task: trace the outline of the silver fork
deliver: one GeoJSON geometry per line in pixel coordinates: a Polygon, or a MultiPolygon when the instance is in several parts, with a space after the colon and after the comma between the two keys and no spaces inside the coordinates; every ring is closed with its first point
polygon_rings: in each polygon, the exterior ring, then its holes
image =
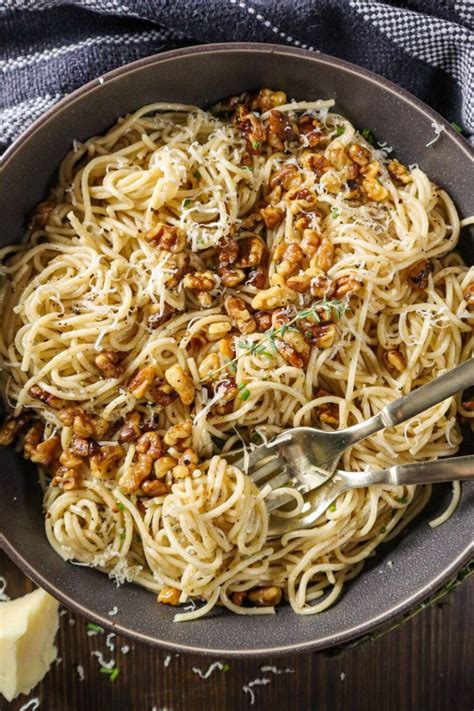
{"type": "MultiPolygon", "coordinates": [[[[474,384],[474,358],[471,359],[408,394],[390,403],[376,415],[365,421],[345,429],[334,431],[324,431],[309,427],[297,427],[286,431],[268,443],[260,446],[248,455],[248,460],[242,458],[235,465],[241,468],[245,467],[249,475],[260,488],[268,485],[273,489],[286,485],[294,487],[303,495],[326,483],[335,470],[340,457],[345,450],[369,436],[388,427],[400,424],[474,384]]],[[[289,497],[270,497],[267,506],[269,511],[281,506],[289,497]]]]}
{"type": "Polygon", "coordinates": [[[455,480],[474,479],[474,455],[463,456],[394,466],[375,472],[355,472],[337,471],[325,485],[309,493],[299,517],[280,519],[273,515],[270,523],[268,537],[280,536],[286,532],[292,530],[309,527],[322,515],[341,493],[350,489],[369,486],[375,484],[384,484],[396,486],[448,482],[455,480]]]}

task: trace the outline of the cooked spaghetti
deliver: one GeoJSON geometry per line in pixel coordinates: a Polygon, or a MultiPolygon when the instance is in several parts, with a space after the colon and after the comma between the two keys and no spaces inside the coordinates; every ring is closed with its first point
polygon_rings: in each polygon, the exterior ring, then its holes
{"type": "MultiPolygon", "coordinates": [[[[4,393],[12,412],[1,430],[0,442],[10,445],[18,435],[25,456],[42,467],[48,481],[44,500],[47,536],[55,551],[66,560],[99,568],[119,581],[133,581],[157,593],[159,602],[190,605],[176,619],[194,619],[220,603],[238,614],[273,613],[283,595],[298,614],[314,614],[330,606],[380,542],[397,533],[428,502],[430,487],[373,486],[343,493],[311,529],[298,530],[297,517],[304,500],[295,491],[293,509],[276,515],[295,517],[295,530],[277,539],[267,539],[269,519],[262,491],[225,455],[238,447],[246,451],[291,426],[344,427],[371,417],[389,402],[473,356],[474,274],[455,250],[461,225],[451,198],[416,166],[407,167],[389,157],[390,149],[374,146],[368,131],[357,132],[347,119],[331,110],[333,101],[288,102],[283,92],[262,91],[235,97],[207,112],[193,106],[153,103],[120,120],[107,134],[77,144],[63,162],[50,199],[36,208],[24,244],[3,248],[1,351],[4,393]]],[[[344,453],[342,468],[360,471],[454,454],[462,440],[456,415],[473,418],[473,405],[452,397],[403,425],[377,433],[344,453]]]]}

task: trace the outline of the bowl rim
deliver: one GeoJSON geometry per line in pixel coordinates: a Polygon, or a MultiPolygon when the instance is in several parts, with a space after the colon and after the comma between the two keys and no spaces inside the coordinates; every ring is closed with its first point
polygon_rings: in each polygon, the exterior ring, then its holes
{"type": "MultiPolygon", "coordinates": [[[[421,588],[403,598],[383,612],[336,634],[330,634],[317,640],[259,649],[217,649],[163,640],[134,630],[122,623],[114,623],[112,619],[92,611],[59,588],[42,575],[39,568],[29,563],[8,539],[5,533],[0,530],[0,547],[33,581],[45,589],[67,607],[104,627],[138,641],[178,652],[192,653],[225,658],[235,657],[272,656],[313,651],[344,643],[370,632],[384,623],[402,615],[450,580],[472,555],[474,542],[466,546],[445,569],[421,588]]],[[[61,99],[47,110],[19,135],[0,157],[0,170],[6,167],[25,143],[57,113],[105,83],[150,65],[161,64],[192,54],[243,53],[285,55],[310,59],[318,64],[341,69],[348,73],[362,77],[413,106],[434,122],[440,124],[464,155],[474,161],[474,151],[467,140],[456,131],[445,118],[403,88],[365,68],[329,55],[283,45],[248,42],[229,42],[189,46],[152,55],[125,64],[91,80],[61,99]]]]}

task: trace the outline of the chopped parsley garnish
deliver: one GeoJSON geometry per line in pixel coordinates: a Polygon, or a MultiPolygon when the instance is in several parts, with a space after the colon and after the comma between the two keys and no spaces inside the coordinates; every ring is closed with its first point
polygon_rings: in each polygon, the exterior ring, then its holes
{"type": "Polygon", "coordinates": [[[376,141],[375,137],[373,133],[370,129],[366,128],[365,128],[361,130],[361,134],[366,141],[371,145],[374,146],[376,145],[376,141]]]}
{"type": "Polygon", "coordinates": [[[259,141],[255,141],[251,143],[253,150],[259,150],[261,146],[261,143],[259,141]]]}
{"type": "Polygon", "coordinates": [[[100,673],[102,673],[109,676],[110,681],[114,681],[118,676],[120,672],[119,668],[115,666],[111,668],[103,667],[100,668],[100,673]]]}
{"type": "Polygon", "coordinates": [[[194,178],[196,178],[198,181],[201,177],[201,174],[199,170],[195,170],[192,174],[194,178]]]}
{"type": "Polygon", "coordinates": [[[247,384],[244,383],[239,386],[240,396],[241,400],[246,401],[249,397],[250,396],[250,392],[248,388],[247,389],[247,384]]]}
{"type": "Polygon", "coordinates": [[[120,511],[124,511],[125,509],[125,505],[123,503],[119,502],[117,502],[117,506],[120,511]]]}
{"type": "Polygon", "coordinates": [[[461,126],[455,122],[451,122],[451,124],[450,124],[454,130],[458,132],[458,133],[462,133],[463,130],[461,126]]]}
{"type": "Polygon", "coordinates": [[[183,201],[183,206],[185,209],[189,207],[192,203],[191,199],[188,198],[183,201]]]}
{"type": "Polygon", "coordinates": [[[120,534],[120,538],[123,540],[125,540],[126,536],[126,532],[124,531],[123,530],[120,534]]]}
{"type": "Polygon", "coordinates": [[[384,526],[380,529],[380,533],[384,534],[385,532],[386,534],[386,530],[387,530],[385,526],[384,526]]]}
{"type": "Polygon", "coordinates": [[[336,129],[336,135],[337,137],[341,136],[344,132],[345,131],[345,127],[343,126],[338,126],[336,129]]]}
{"type": "Polygon", "coordinates": [[[222,667],[222,671],[226,672],[229,671],[230,667],[231,666],[227,663],[224,663],[222,667]]]}
{"type": "Polygon", "coordinates": [[[331,217],[334,219],[338,218],[340,216],[340,212],[339,209],[334,209],[331,213],[331,217]]]}
{"type": "Polygon", "coordinates": [[[398,497],[400,498],[395,497],[395,499],[398,503],[403,504],[407,504],[408,502],[408,498],[406,497],[398,497]]]}
{"type": "Polygon", "coordinates": [[[88,623],[86,627],[88,631],[97,633],[98,634],[103,632],[104,631],[103,628],[98,625],[94,623],[88,623]]]}
{"type": "Polygon", "coordinates": [[[336,504],[334,503],[332,504],[328,507],[328,510],[331,512],[335,512],[336,510],[336,504]]]}

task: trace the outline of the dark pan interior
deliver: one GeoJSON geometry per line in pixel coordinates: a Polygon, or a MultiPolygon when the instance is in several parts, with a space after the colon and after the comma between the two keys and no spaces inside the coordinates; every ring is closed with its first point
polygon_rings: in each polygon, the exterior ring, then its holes
{"type": "MultiPolygon", "coordinates": [[[[371,127],[378,139],[393,146],[399,159],[407,163],[418,163],[434,180],[447,189],[464,217],[474,213],[472,153],[467,143],[454,132],[444,120],[408,94],[372,74],[332,58],[278,46],[242,44],[208,46],[175,51],[129,65],[83,87],[38,121],[5,155],[0,172],[1,244],[20,240],[26,216],[54,180],[57,167],[75,139],[82,140],[106,130],[120,116],[149,102],[172,101],[209,105],[230,94],[266,86],[282,89],[296,99],[335,98],[336,108],[360,127],[371,127]],[[433,146],[425,147],[434,136],[433,119],[447,128],[433,146]]],[[[472,549],[474,484],[464,484],[462,502],[452,519],[433,531],[426,522],[442,511],[450,499],[450,485],[438,487],[426,512],[397,541],[381,546],[360,577],[348,584],[338,604],[316,617],[295,616],[287,606],[271,617],[240,618],[218,610],[209,618],[181,625],[172,623],[175,610],[157,604],[154,596],[130,584],[117,589],[110,579],[94,570],[63,563],[49,547],[44,532],[40,490],[35,469],[12,450],[0,450],[0,533],[3,547],[30,577],[88,618],[136,638],[169,647],[224,656],[235,654],[264,654],[320,648],[342,642],[366,632],[407,609],[449,579],[469,556],[472,549]],[[107,612],[117,605],[118,613],[112,617],[107,612]]],[[[465,229],[461,248],[467,263],[473,263],[474,231],[465,229]]]]}

